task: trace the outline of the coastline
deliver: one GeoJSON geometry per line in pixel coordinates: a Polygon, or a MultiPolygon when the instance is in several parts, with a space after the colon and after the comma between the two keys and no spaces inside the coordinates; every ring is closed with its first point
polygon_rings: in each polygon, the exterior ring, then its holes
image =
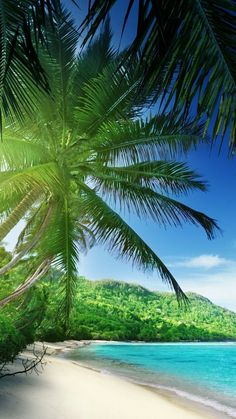
{"type": "MultiPolygon", "coordinates": [[[[109,374],[145,388],[159,395],[163,396],[176,404],[195,412],[200,412],[202,417],[209,417],[226,419],[227,418],[236,418],[236,410],[228,404],[209,394],[196,392],[194,388],[185,387],[176,384],[172,385],[168,384],[164,384],[162,380],[157,377],[157,381],[150,381],[141,376],[137,377],[125,371],[121,371],[114,369],[112,365],[100,365],[88,360],[70,358],[70,355],[65,353],[63,356],[65,356],[72,360],[77,364],[83,367],[99,372],[109,374]]],[[[210,345],[212,346],[221,344],[224,345],[235,345],[235,342],[229,341],[223,342],[158,342],[148,342],[147,345],[158,345],[162,346],[169,345],[173,346],[178,345],[191,345],[201,346],[210,345]]],[[[79,341],[79,346],[107,344],[108,345],[118,345],[122,344],[143,345],[144,341],[122,342],[118,341],[90,340],[79,341]]]]}
{"type": "MultiPolygon", "coordinates": [[[[7,378],[0,380],[0,417],[14,419],[42,419],[65,419],[155,419],[159,417],[163,419],[174,418],[178,419],[223,418],[229,417],[209,408],[205,407],[196,402],[187,400],[168,391],[154,388],[145,384],[132,382],[125,378],[106,373],[102,371],[59,356],[64,354],[74,348],[81,347],[91,343],[88,341],[68,341],[61,343],[45,344],[48,349],[45,358],[47,364],[42,374],[38,376],[32,374],[27,376],[23,375],[7,378]]],[[[42,343],[35,343],[35,350],[40,351],[42,343]]],[[[28,355],[32,350],[32,345],[25,354],[28,355]]]]}

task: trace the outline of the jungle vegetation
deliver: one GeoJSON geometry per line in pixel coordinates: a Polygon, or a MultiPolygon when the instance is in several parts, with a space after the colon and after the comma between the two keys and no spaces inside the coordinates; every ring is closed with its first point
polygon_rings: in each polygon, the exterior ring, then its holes
{"type": "MultiPolygon", "coordinates": [[[[36,340],[47,341],[60,341],[66,339],[90,339],[130,341],[134,340],[162,342],[185,341],[215,341],[236,340],[236,314],[212,303],[207,298],[191,293],[187,293],[189,303],[188,307],[179,305],[173,293],[152,292],[139,285],[125,283],[112,280],[94,281],[89,281],[82,277],[78,277],[73,307],[71,314],[69,327],[65,331],[63,313],[60,309],[61,297],[61,290],[58,286],[58,279],[61,273],[51,269],[42,281],[29,290],[25,296],[21,298],[21,303],[14,301],[2,309],[0,315],[0,365],[12,361],[19,352],[28,344],[36,340]]],[[[21,278],[26,269],[30,269],[33,259],[19,264],[13,271],[10,278],[5,276],[6,286],[10,288],[21,282],[21,278]]],[[[1,247],[1,254],[8,258],[9,254],[1,247]]]]}
{"type": "MultiPolygon", "coordinates": [[[[6,306],[0,310],[0,376],[5,363],[14,361],[16,355],[25,348],[27,344],[34,342],[37,329],[44,317],[46,312],[46,307],[47,301],[44,287],[39,289],[30,289],[25,297],[19,301],[6,306]]],[[[13,268],[10,273],[1,276],[0,298],[2,298],[6,293],[11,291],[12,287],[16,287],[20,282],[25,274],[26,270],[31,268],[32,261],[28,258],[28,262],[24,261],[18,263],[17,267],[13,268]]],[[[0,247],[0,268],[11,260],[11,253],[6,251],[4,247],[0,247]]]]}
{"type": "MultiPolygon", "coordinates": [[[[131,340],[152,341],[213,341],[236,340],[236,313],[215,305],[205,297],[192,293],[187,293],[189,301],[188,307],[180,306],[173,293],[152,292],[140,286],[112,280],[96,281],[89,281],[84,278],[79,277],[68,337],[75,339],[131,340]]],[[[50,291],[45,316],[37,332],[40,339],[51,340],[61,340],[65,338],[63,328],[61,327],[57,309],[59,294],[55,289],[55,293],[50,291]]],[[[48,290],[57,286],[52,280],[51,285],[47,284],[48,290]]]]}

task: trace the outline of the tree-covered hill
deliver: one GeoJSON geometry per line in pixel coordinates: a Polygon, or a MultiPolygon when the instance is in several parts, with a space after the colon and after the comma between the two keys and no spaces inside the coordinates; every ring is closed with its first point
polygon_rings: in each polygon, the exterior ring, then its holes
{"type": "MultiPolygon", "coordinates": [[[[93,282],[80,278],[77,291],[75,305],[71,319],[71,326],[69,336],[76,339],[97,339],[163,341],[187,341],[226,340],[236,340],[236,314],[213,304],[208,299],[193,293],[188,294],[189,306],[180,308],[174,294],[170,293],[151,292],[141,286],[110,280],[93,282]]],[[[51,299],[49,292],[48,310],[39,330],[39,337],[50,340],[55,340],[63,338],[63,332],[60,324],[57,298],[51,299]]]]}

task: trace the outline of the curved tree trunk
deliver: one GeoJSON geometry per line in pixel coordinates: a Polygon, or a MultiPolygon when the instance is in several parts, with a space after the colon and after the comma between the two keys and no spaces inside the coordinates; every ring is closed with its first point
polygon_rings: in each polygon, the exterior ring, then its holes
{"type": "Polygon", "coordinates": [[[40,239],[46,228],[52,212],[52,206],[50,206],[46,215],[38,231],[34,237],[22,251],[14,258],[8,263],[1,268],[0,269],[0,275],[4,275],[5,274],[12,268],[16,265],[18,261],[34,247],[40,239]]]}
{"type": "Polygon", "coordinates": [[[0,307],[3,307],[12,301],[16,299],[22,295],[24,293],[37,281],[47,272],[50,267],[51,263],[51,259],[45,259],[39,266],[34,273],[29,276],[20,286],[16,288],[14,292],[13,292],[9,295],[1,300],[0,301],[0,307]]]}
{"type": "Polygon", "coordinates": [[[24,197],[18,204],[8,217],[1,223],[0,228],[0,240],[2,240],[11,230],[23,217],[30,206],[33,205],[39,196],[39,191],[32,190],[31,192],[27,193],[24,197]]]}

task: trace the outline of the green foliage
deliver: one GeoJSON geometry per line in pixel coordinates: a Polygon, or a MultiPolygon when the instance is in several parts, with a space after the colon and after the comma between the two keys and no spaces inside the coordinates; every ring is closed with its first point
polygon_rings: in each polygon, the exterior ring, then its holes
{"type": "MultiPolygon", "coordinates": [[[[184,308],[179,306],[174,294],[169,293],[151,292],[140,286],[112,281],[99,281],[93,282],[80,278],[78,282],[74,308],[72,313],[69,334],[66,336],[75,339],[131,340],[152,341],[200,341],[223,340],[236,340],[236,314],[213,304],[206,298],[192,293],[188,293],[189,306],[184,308]]],[[[58,306],[57,301],[60,296],[55,297],[54,289],[56,284],[46,284],[50,290],[46,316],[38,330],[38,338],[47,340],[60,340],[65,337],[58,318],[58,306]]]]}
{"type": "Polygon", "coordinates": [[[7,362],[13,361],[17,354],[25,348],[27,344],[33,343],[35,340],[35,334],[45,314],[47,301],[47,297],[43,289],[32,290],[33,291],[27,293],[19,306],[12,304],[3,309],[0,314],[0,364],[7,362]]]}
{"type": "Polygon", "coordinates": [[[24,340],[21,334],[17,330],[14,324],[11,319],[1,314],[0,315],[0,364],[5,362],[12,361],[18,353],[24,346],[24,340]]]}
{"type": "MultiPolygon", "coordinates": [[[[230,133],[230,149],[235,151],[236,121],[236,55],[235,51],[236,31],[236,0],[155,0],[141,0],[137,2],[131,0],[121,3],[124,10],[123,32],[132,11],[137,8],[138,16],[136,33],[127,55],[129,59],[139,51],[141,62],[145,62],[142,77],[142,85],[153,83],[156,89],[156,98],[163,99],[166,109],[171,103],[171,107],[185,113],[194,111],[192,104],[197,104],[196,112],[198,117],[203,115],[207,117],[206,129],[211,120],[213,128],[213,138],[219,133],[224,135],[230,133]]],[[[84,43],[93,36],[97,29],[117,0],[95,0],[89,3],[88,13],[81,26],[86,32],[84,43]]]]}
{"type": "Polygon", "coordinates": [[[38,51],[39,45],[44,47],[47,46],[47,31],[53,27],[55,19],[61,13],[61,4],[60,0],[2,0],[0,4],[0,49],[1,53],[0,58],[0,131],[2,132],[3,119],[12,120],[16,119],[21,120],[25,115],[25,113],[32,115],[36,109],[37,97],[40,92],[46,91],[48,95],[50,90],[46,75],[39,60],[38,51]]]}
{"type": "Polygon", "coordinates": [[[0,314],[0,368],[2,363],[13,361],[17,354],[25,348],[27,344],[34,342],[36,330],[40,323],[45,312],[45,295],[43,298],[38,289],[33,296],[28,294],[18,307],[14,304],[7,306],[0,314]]]}
{"type": "Polygon", "coordinates": [[[7,252],[5,248],[3,246],[1,247],[0,248],[0,267],[4,266],[4,265],[10,261],[11,257],[11,256],[10,252],[7,252]]]}
{"type": "MultiPolygon", "coordinates": [[[[2,363],[13,361],[17,354],[25,348],[28,343],[34,342],[36,330],[40,324],[45,314],[47,303],[47,290],[44,286],[43,288],[33,289],[31,290],[20,300],[18,304],[13,303],[1,309],[0,314],[0,368],[2,363]]],[[[6,292],[9,293],[20,284],[25,274],[25,271],[30,269],[31,260],[26,261],[21,261],[18,266],[14,268],[11,272],[0,277],[0,299],[4,296],[6,292]]],[[[11,258],[11,254],[4,249],[4,247],[0,247],[1,264],[8,263],[11,258]]]]}

